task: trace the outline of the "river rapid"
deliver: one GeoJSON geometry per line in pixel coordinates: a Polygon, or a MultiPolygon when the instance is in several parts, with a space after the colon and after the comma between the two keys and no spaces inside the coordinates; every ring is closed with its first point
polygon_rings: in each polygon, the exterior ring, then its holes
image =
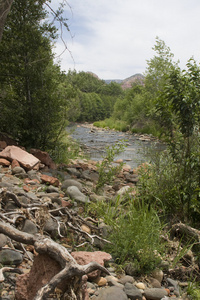
{"type": "Polygon", "coordinates": [[[112,130],[104,129],[95,127],[91,124],[83,124],[71,124],[67,129],[68,132],[73,139],[79,142],[88,158],[97,161],[102,160],[103,155],[106,155],[106,147],[112,146],[121,141],[125,141],[126,146],[123,152],[116,155],[115,160],[122,159],[124,163],[130,165],[133,169],[143,162],[148,161],[147,152],[151,149],[154,151],[160,151],[164,149],[164,145],[163,145],[157,140],[149,135],[142,135],[120,132],[112,130]]]}

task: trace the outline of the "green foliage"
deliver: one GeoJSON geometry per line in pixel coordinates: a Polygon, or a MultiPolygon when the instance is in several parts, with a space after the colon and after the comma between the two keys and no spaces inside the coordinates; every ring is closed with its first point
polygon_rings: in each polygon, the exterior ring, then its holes
{"type": "Polygon", "coordinates": [[[197,278],[193,279],[193,281],[189,282],[187,289],[187,295],[189,295],[190,296],[192,300],[199,300],[200,298],[200,286],[198,282],[194,280],[197,280],[195,279],[197,278]]]}
{"type": "Polygon", "coordinates": [[[157,207],[163,215],[164,214],[167,219],[176,218],[183,221],[189,221],[198,222],[200,210],[199,201],[199,157],[200,147],[198,133],[197,133],[190,137],[191,151],[192,155],[189,159],[187,156],[187,145],[185,146],[183,137],[176,137],[176,144],[162,152],[157,152],[153,151],[149,153],[149,159],[152,163],[145,169],[140,169],[140,178],[138,186],[139,188],[140,196],[145,202],[151,205],[156,203],[157,207]]]}
{"type": "Polygon", "coordinates": [[[103,160],[98,163],[97,165],[97,169],[99,176],[99,177],[96,188],[97,190],[103,186],[104,184],[108,184],[111,183],[117,173],[121,171],[123,164],[123,163],[120,164],[116,166],[113,165],[114,157],[118,154],[124,150],[125,145],[123,141],[120,141],[119,143],[112,146],[106,148],[106,153],[103,157],[103,160]]]}
{"type": "Polygon", "coordinates": [[[59,67],[53,63],[52,47],[51,40],[56,37],[56,28],[50,24],[46,24],[47,13],[43,7],[44,1],[30,1],[21,0],[13,2],[12,9],[7,20],[2,41],[0,45],[0,55],[3,58],[0,63],[0,86],[1,90],[0,97],[0,120],[1,130],[9,133],[23,145],[27,147],[38,147],[42,149],[49,149],[55,143],[66,126],[66,111],[65,90],[61,89],[61,84],[63,77],[59,67]]]}
{"type": "Polygon", "coordinates": [[[100,121],[94,122],[94,126],[96,126],[102,128],[106,128],[113,129],[124,132],[128,130],[128,126],[126,122],[120,120],[116,120],[112,118],[108,118],[110,119],[105,119],[104,121],[100,121]]]}
{"type": "MultiPolygon", "coordinates": [[[[76,95],[76,111],[77,113],[75,118],[71,118],[69,113],[69,120],[82,122],[86,121],[91,122],[102,120],[110,116],[113,110],[114,104],[117,98],[118,97],[123,94],[123,92],[119,84],[113,83],[107,84],[102,80],[101,80],[91,73],[81,72],[77,73],[76,71],[69,71],[66,77],[65,81],[67,85],[70,85],[76,95]]],[[[72,113],[73,117],[75,115],[72,113]]]]}
{"type": "Polygon", "coordinates": [[[112,202],[101,201],[96,204],[92,204],[91,211],[96,211],[97,215],[101,216],[106,224],[109,225],[110,230],[107,239],[112,243],[105,246],[106,251],[109,251],[118,264],[122,264],[133,263],[136,268],[138,273],[147,273],[154,269],[159,264],[160,260],[159,251],[162,251],[162,247],[160,241],[160,235],[162,227],[158,216],[155,209],[146,205],[143,201],[127,196],[124,198],[119,196],[112,202]]]}
{"type": "Polygon", "coordinates": [[[53,160],[54,161],[59,164],[65,164],[69,163],[69,160],[72,159],[83,156],[80,150],[80,145],[75,141],[70,138],[66,133],[55,145],[54,143],[54,148],[52,145],[52,147],[48,152],[53,160]]]}

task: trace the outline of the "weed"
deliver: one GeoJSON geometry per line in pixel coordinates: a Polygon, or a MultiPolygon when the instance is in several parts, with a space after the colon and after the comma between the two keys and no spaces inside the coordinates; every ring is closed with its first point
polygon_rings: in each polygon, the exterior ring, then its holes
{"type": "Polygon", "coordinates": [[[199,300],[200,298],[200,286],[198,282],[197,284],[197,282],[193,280],[192,282],[189,282],[187,289],[187,293],[191,298],[191,299],[195,300],[199,300]]]}
{"type": "Polygon", "coordinates": [[[107,184],[111,183],[115,175],[121,171],[123,164],[124,163],[122,163],[118,165],[117,166],[113,165],[114,157],[118,154],[123,151],[125,146],[125,142],[124,141],[120,141],[119,143],[106,148],[106,153],[103,157],[103,160],[97,164],[97,168],[99,175],[99,177],[96,188],[98,191],[106,182],[107,184]]]}
{"type": "Polygon", "coordinates": [[[162,226],[155,210],[153,207],[150,208],[138,199],[134,199],[130,197],[126,197],[118,196],[112,201],[102,201],[90,204],[89,210],[93,212],[95,211],[97,217],[101,217],[110,228],[107,239],[112,243],[105,246],[105,250],[112,254],[113,257],[117,263],[123,265],[128,262],[134,263],[137,267],[139,273],[151,271],[158,265],[161,259],[159,253],[161,249],[160,236],[162,226]]]}

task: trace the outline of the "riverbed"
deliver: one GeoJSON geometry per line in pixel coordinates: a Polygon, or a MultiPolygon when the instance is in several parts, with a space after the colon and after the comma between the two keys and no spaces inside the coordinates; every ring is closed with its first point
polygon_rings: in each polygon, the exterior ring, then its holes
{"type": "Polygon", "coordinates": [[[140,164],[148,160],[147,156],[147,152],[151,149],[154,151],[159,151],[165,148],[159,141],[148,135],[140,135],[128,133],[120,132],[112,130],[104,129],[97,128],[90,124],[71,124],[67,129],[71,137],[75,140],[79,142],[88,158],[97,161],[102,160],[102,158],[106,153],[106,148],[116,144],[122,141],[125,145],[124,151],[118,154],[115,158],[115,160],[122,159],[124,163],[129,165],[133,168],[135,168],[140,164]]]}

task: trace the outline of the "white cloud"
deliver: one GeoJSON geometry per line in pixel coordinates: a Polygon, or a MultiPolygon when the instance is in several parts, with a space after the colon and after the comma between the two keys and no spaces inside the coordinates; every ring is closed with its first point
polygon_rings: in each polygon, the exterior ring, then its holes
{"type": "MultiPolygon", "coordinates": [[[[200,4],[199,0],[141,0],[139,1],[133,0],[67,0],[72,9],[72,14],[66,6],[66,15],[68,15],[71,32],[74,37],[72,40],[69,35],[65,35],[68,46],[74,58],[76,71],[91,71],[95,73],[102,79],[117,78],[125,78],[139,72],[144,73],[146,66],[146,60],[151,58],[154,54],[151,49],[155,43],[156,36],[159,36],[171,49],[174,54],[176,60],[180,59],[183,67],[190,57],[194,55],[195,59],[199,62],[200,48],[200,20],[199,16],[200,10],[200,4]]],[[[62,68],[66,70],[74,68],[74,63],[67,51],[62,56],[62,68]]],[[[59,40],[57,44],[57,53],[61,53],[62,44],[59,40]]]]}

